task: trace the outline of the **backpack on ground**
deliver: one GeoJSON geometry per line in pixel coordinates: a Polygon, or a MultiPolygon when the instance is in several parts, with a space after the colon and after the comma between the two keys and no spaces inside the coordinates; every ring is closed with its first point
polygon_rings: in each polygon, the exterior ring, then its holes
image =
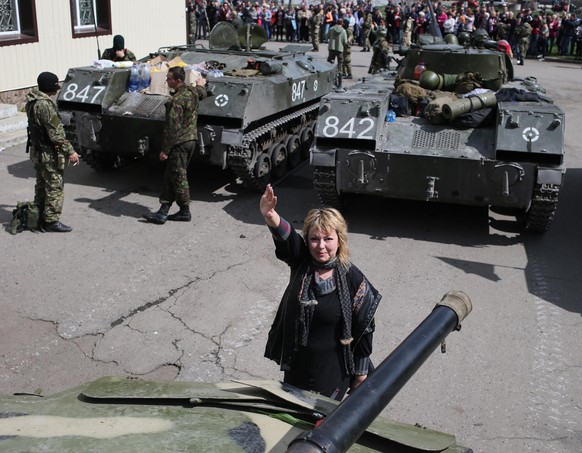
{"type": "Polygon", "coordinates": [[[16,209],[13,210],[13,217],[10,226],[10,233],[14,235],[25,230],[31,230],[33,231],[39,229],[40,225],[40,211],[38,206],[33,202],[26,201],[28,202],[18,202],[16,209]]]}

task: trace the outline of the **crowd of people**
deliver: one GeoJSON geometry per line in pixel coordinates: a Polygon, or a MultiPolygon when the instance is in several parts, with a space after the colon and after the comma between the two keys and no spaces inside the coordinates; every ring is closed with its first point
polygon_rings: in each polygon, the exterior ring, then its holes
{"type": "MultiPolygon", "coordinates": [[[[514,12],[508,6],[496,7],[493,3],[472,1],[453,3],[447,6],[439,2],[433,2],[434,18],[425,2],[421,0],[404,5],[392,0],[382,9],[374,5],[374,0],[324,1],[318,4],[302,0],[295,4],[263,1],[223,0],[219,1],[193,0],[189,4],[191,27],[191,40],[207,39],[210,31],[218,22],[239,20],[243,23],[254,23],[264,28],[269,40],[287,42],[314,42],[313,34],[318,33],[316,41],[327,42],[330,29],[341,19],[345,27],[353,32],[354,44],[361,46],[363,51],[370,51],[368,37],[381,27],[386,27],[388,41],[402,45],[409,45],[417,42],[421,34],[430,33],[429,24],[434,20],[443,34],[473,33],[476,29],[484,29],[493,40],[506,40],[519,58],[518,43],[526,32],[520,29],[526,21],[532,29],[528,31],[527,54],[542,59],[556,49],[559,55],[582,58],[582,29],[580,19],[576,14],[567,11],[567,6],[555,2],[555,8],[548,10],[532,10],[527,8],[514,12]]],[[[314,51],[319,48],[314,43],[314,51]]]]}
{"type": "Polygon", "coordinates": [[[487,5],[471,4],[466,9],[454,4],[448,9],[437,7],[435,13],[437,23],[443,35],[449,33],[458,34],[463,32],[472,33],[479,29],[484,29],[492,40],[506,40],[522,64],[524,56],[533,56],[542,59],[556,49],[558,55],[579,57],[582,50],[582,30],[580,20],[575,14],[565,11],[547,10],[533,10],[529,8],[524,8],[516,12],[510,10],[508,6],[497,8],[487,5]],[[521,55],[519,44],[520,40],[525,41],[526,45],[525,55],[521,55]]]}

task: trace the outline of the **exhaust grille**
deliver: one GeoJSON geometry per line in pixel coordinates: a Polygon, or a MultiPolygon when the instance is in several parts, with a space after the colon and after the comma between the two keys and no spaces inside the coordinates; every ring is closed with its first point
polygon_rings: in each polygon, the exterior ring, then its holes
{"type": "Polygon", "coordinates": [[[148,117],[153,113],[159,108],[165,104],[166,99],[163,98],[161,99],[157,97],[151,97],[147,96],[138,106],[135,110],[135,113],[138,115],[148,117]]]}
{"type": "Polygon", "coordinates": [[[438,134],[437,147],[438,149],[449,150],[455,150],[459,149],[460,138],[460,134],[458,132],[450,131],[444,131],[438,134]]]}
{"type": "Polygon", "coordinates": [[[460,140],[460,134],[454,131],[432,132],[421,130],[415,130],[412,142],[412,148],[432,149],[431,148],[446,150],[456,150],[459,148],[460,140]]]}
{"type": "Polygon", "coordinates": [[[429,132],[421,130],[415,130],[412,143],[412,148],[434,148],[436,141],[436,133],[432,132],[429,132]]]}

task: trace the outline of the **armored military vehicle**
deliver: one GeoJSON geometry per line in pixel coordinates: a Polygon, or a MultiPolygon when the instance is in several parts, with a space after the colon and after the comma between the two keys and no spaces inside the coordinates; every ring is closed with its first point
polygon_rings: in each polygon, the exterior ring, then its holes
{"type": "MultiPolygon", "coordinates": [[[[211,33],[208,49],[198,46],[179,46],[162,48],[140,61],[145,62],[159,56],[166,61],[181,59],[181,63],[208,71],[207,86],[212,95],[200,102],[198,122],[198,150],[192,160],[231,169],[249,189],[262,189],[271,178],[277,179],[308,157],[320,97],[332,90],[335,73],[334,65],[305,55],[305,47],[290,46],[277,52],[255,49],[264,41],[258,27],[251,32],[248,26],[237,31],[230,23],[222,22],[211,33]]],[[[98,170],[111,169],[125,161],[149,155],[157,157],[160,151],[167,95],[149,93],[145,91],[127,92],[131,68],[114,68],[80,67],[69,70],[58,98],[58,106],[70,137],[76,143],[82,157],[88,164],[98,170]]]]}
{"type": "Polygon", "coordinates": [[[363,194],[383,197],[480,206],[488,206],[496,212],[516,216],[527,231],[540,232],[547,231],[556,211],[559,191],[564,179],[564,112],[544,95],[545,91],[532,76],[522,80],[515,79],[510,57],[484,44],[480,48],[441,43],[410,47],[395,71],[364,78],[345,93],[332,92],[321,100],[315,140],[311,152],[311,163],[315,168],[314,185],[322,204],[340,207],[348,194],[363,194]],[[438,107],[443,90],[449,90],[449,99],[438,107]],[[479,83],[472,86],[467,80],[479,83]]]}
{"type": "Polygon", "coordinates": [[[463,292],[449,292],[423,322],[378,367],[339,407],[337,401],[274,381],[238,381],[216,384],[181,382],[156,382],[132,378],[108,377],[47,397],[22,394],[0,397],[0,450],[5,451],[57,451],[61,452],[128,451],[152,452],[167,451],[218,452],[329,452],[426,452],[471,453],[471,449],[459,445],[454,436],[422,427],[393,422],[378,415],[449,333],[457,328],[472,309],[470,300],[463,292]]]}

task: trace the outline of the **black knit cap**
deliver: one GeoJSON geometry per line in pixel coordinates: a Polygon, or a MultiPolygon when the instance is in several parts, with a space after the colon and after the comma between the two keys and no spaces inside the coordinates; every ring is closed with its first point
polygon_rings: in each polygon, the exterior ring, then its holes
{"type": "Polygon", "coordinates": [[[123,50],[125,46],[124,43],[124,37],[121,35],[115,35],[113,39],[113,49],[117,51],[118,50],[123,50]]]}
{"type": "Polygon", "coordinates": [[[58,78],[54,73],[48,72],[43,72],[37,77],[37,82],[39,90],[45,93],[52,93],[57,91],[60,87],[59,83],[58,78]]]}

